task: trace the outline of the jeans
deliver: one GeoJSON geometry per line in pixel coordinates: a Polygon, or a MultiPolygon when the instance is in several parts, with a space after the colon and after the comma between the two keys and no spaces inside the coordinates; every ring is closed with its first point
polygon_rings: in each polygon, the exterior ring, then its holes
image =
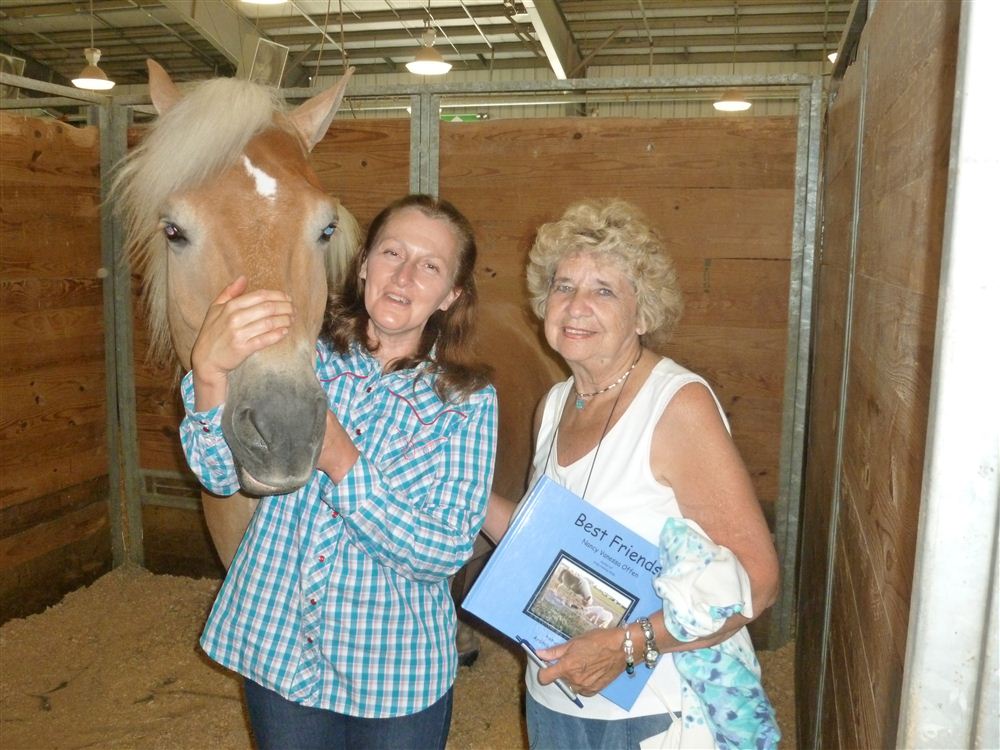
{"type": "Polygon", "coordinates": [[[619,720],[586,719],[556,712],[541,705],[527,693],[526,698],[526,716],[530,750],[638,750],[641,741],[666,731],[672,723],[673,715],[666,713],[619,720]]]}
{"type": "Polygon", "coordinates": [[[444,750],[450,728],[453,696],[452,689],[430,707],[412,715],[388,718],[369,718],[353,717],[328,710],[300,705],[246,678],[245,683],[246,704],[257,748],[261,750],[444,750]]]}

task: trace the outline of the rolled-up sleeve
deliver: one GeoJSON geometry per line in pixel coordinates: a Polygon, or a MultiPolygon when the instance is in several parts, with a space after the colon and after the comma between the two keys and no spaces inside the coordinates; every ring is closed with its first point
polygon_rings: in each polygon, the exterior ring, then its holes
{"type": "Polygon", "coordinates": [[[185,414],[180,426],[180,438],[187,463],[202,485],[213,494],[227,496],[236,493],[240,487],[233,457],[222,431],[221,421],[224,404],[202,412],[194,411],[194,394],[192,373],[188,372],[182,380],[181,390],[185,414]]]}
{"type": "Polygon", "coordinates": [[[371,556],[403,577],[419,580],[437,580],[454,574],[471,556],[474,542],[483,522],[494,469],[497,426],[496,390],[489,387],[478,392],[461,407],[463,417],[447,439],[436,446],[433,477],[418,498],[404,491],[363,452],[350,472],[336,485],[324,475],[323,496],[342,516],[357,541],[371,556]]]}

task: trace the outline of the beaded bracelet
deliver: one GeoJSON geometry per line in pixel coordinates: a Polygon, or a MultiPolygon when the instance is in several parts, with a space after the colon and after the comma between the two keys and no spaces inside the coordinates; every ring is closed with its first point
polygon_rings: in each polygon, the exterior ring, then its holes
{"type": "Polygon", "coordinates": [[[630,635],[630,631],[628,626],[625,626],[625,632],[624,649],[626,660],[626,673],[630,676],[634,675],[635,668],[634,665],[634,645],[630,635]]]}

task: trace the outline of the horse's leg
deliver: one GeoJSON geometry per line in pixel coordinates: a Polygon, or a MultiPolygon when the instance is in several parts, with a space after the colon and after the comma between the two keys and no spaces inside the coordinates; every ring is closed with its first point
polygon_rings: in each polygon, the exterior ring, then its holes
{"type": "Polygon", "coordinates": [[[227,498],[219,498],[202,492],[202,504],[207,525],[215,548],[224,567],[228,570],[237,549],[244,535],[259,501],[239,493],[227,498]]]}

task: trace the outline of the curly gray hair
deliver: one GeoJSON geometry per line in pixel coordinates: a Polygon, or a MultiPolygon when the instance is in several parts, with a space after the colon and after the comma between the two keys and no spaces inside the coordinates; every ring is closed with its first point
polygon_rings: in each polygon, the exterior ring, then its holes
{"type": "Polygon", "coordinates": [[[571,205],[559,220],[543,224],[539,229],[528,259],[527,281],[534,312],[543,319],[551,283],[559,263],[565,258],[577,254],[588,254],[611,260],[629,279],[636,291],[639,327],[643,332],[641,338],[643,345],[657,345],[667,340],[680,318],[683,308],[682,296],[673,261],[666,251],[663,241],[638,208],[622,199],[584,200],[571,205]]]}

